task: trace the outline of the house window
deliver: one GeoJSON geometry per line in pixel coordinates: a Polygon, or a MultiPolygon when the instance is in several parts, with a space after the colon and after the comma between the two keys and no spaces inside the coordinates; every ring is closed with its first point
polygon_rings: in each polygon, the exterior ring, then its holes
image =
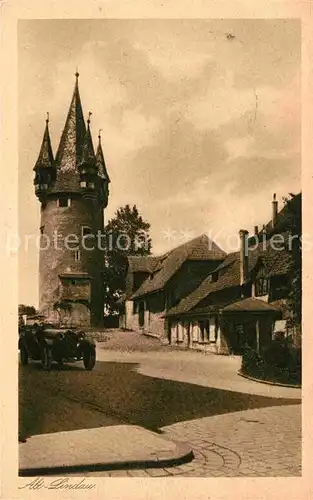
{"type": "Polygon", "coordinates": [[[95,185],[93,182],[89,182],[88,185],[89,188],[94,189],[95,185]]]}
{"type": "Polygon", "coordinates": [[[217,331],[218,327],[217,318],[211,318],[209,326],[209,342],[212,343],[216,343],[217,339],[217,331]]]}
{"type": "Polygon", "coordinates": [[[75,253],[75,261],[80,261],[80,256],[81,258],[80,251],[81,250],[76,250],[75,253]]]}
{"type": "Polygon", "coordinates": [[[63,196],[57,199],[57,205],[59,208],[70,207],[71,205],[71,199],[67,196],[63,196]]]}
{"type": "Polygon", "coordinates": [[[264,296],[268,294],[269,287],[269,283],[267,278],[261,277],[256,280],[255,287],[255,295],[258,296],[264,296]]]}

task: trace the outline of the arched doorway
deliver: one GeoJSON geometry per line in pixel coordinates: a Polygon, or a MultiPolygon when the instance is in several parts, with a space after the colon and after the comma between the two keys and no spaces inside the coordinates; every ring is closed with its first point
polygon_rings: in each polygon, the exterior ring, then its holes
{"type": "Polygon", "coordinates": [[[145,311],[145,305],[143,301],[139,303],[138,315],[139,323],[139,327],[143,328],[144,327],[145,311]]]}

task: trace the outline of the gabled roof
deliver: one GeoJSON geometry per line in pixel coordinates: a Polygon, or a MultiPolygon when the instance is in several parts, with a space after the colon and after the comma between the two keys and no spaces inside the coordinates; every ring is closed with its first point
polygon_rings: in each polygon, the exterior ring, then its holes
{"type": "Polygon", "coordinates": [[[280,310],[275,307],[262,300],[250,297],[249,297],[224,307],[223,312],[224,313],[247,312],[277,312],[280,310]]]}
{"type": "Polygon", "coordinates": [[[218,247],[214,242],[209,239],[207,235],[202,235],[177,247],[164,256],[160,258],[151,276],[151,279],[147,279],[137,291],[133,294],[132,298],[137,298],[162,289],[183,264],[186,260],[205,260],[210,261],[223,260],[226,256],[225,252],[218,247]]]}
{"type": "MultiPolygon", "coordinates": [[[[228,255],[223,263],[224,267],[218,266],[224,271],[217,281],[212,281],[212,274],[209,275],[200,285],[199,287],[186,297],[181,300],[178,305],[168,311],[168,315],[173,316],[186,313],[192,309],[211,293],[221,290],[221,289],[235,286],[239,286],[240,282],[239,259],[239,251],[228,255]]],[[[215,274],[216,270],[214,270],[213,274],[215,274]]]]}
{"type": "Polygon", "coordinates": [[[46,125],[42,143],[38,158],[34,168],[35,171],[39,168],[53,168],[54,166],[54,159],[53,154],[50,137],[48,124],[50,120],[46,119],[46,125]]]}
{"type": "Polygon", "coordinates": [[[269,279],[269,277],[277,276],[286,274],[290,271],[292,264],[292,258],[291,253],[288,249],[289,242],[288,241],[288,231],[279,235],[283,239],[279,242],[275,243],[275,246],[268,240],[266,244],[266,251],[260,252],[257,256],[257,262],[254,264],[257,265],[260,261],[264,266],[266,271],[266,275],[269,279]]]}
{"type": "MultiPolygon", "coordinates": [[[[235,252],[227,255],[223,262],[201,283],[199,287],[186,297],[181,300],[178,305],[169,310],[167,316],[174,316],[186,313],[194,308],[203,300],[211,294],[225,289],[240,286],[240,252],[235,252]],[[218,272],[218,280],[214,282],[211,277],[218,272]]],[[[254,249],[249,247],[249,256],[248,265],[250,275],[261,258],[266,268],[268,277],[276,275],[285,274],[289,271],[291,263],[291,258],[289,254],[286,250],[277,251],[271,245],[270,240],[260,244],[254,249]]],[[[286,232],[281,236],[287,237],[286,232]]]]}
{"type": "Polygon", "coordinates": [[[78,73],[76,73],[76,80],[73,94],[64,129],[61,138],[56,157],[57,168],[61,171],[71,171],[76,170],[76,166],[81,159],[84,140],[86,132],[86,128],[84,119],[78,85],[78,73]]]}
{"type": "Polygon", "coordinates": [[[98,171],[98,175],[103,179],[110,183],[110,179],[107,170],[104,158],[101,142],[101,139],[100,132],[98,137],[99,141],[96,154],[96,166],[98,171]]]}
{"type": "Polygon", "coordinates": [[[134,274],[139,273],[146,273],[148,277],[155,268],[159,261],[159,257],[155,257],[150,255],[146,256],[128,256],[128,268],[126,278],[126,288],[124,296],[122,300],[120,299],[119,303],[123,303],[125,300],[130,298],[133,294],[134,278],[134,274]]]}

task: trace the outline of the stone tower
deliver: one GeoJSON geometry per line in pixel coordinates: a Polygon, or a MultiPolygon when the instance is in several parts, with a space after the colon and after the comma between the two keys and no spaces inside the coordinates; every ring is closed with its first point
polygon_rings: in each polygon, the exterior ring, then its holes
{"type": "Polygon", "coordinates": [[[41,204],[39,271],[39,309],[48,322],[59,323],[70,325],[100,325],[103,319],[104,297],[103,269],[104,263],[104,239],[101,235],[104,231],[104,209],[107,205],[109,192],[108,187],[110,180],[107,172],[102,150],[100,132],[98,148],[95,155],[90,128],[90,112],[86,126],[83,114],[78,85],[79,74],[76,72],[76,81],[72,99],[56,156],[54,159],[49,132],[49,116],[47,120],[43,140],[38,159],[35,165],[35,193],[41,204]]]}

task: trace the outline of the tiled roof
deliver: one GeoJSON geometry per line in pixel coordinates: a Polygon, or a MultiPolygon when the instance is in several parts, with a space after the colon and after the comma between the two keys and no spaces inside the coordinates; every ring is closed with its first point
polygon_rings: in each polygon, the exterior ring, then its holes
{"type": "Polygon", "coordinates": [[[51,192],[80,192],[80,180],[77,165],[81,162],[84,142],[86,135],[86,129],[78,87],[78,79],[76,78],[75,86],[65,125],[61,137],[58,150],[56,156],[56,164],[57,172],[56,181],[51,189],[51,192]]]}
{"type": "Polygon", "coordinates": [[[274,312],[278,311],[278,309],[264,301],[254,298],[250,297],[231,304],[223,308],[223,313],[233,312],[231,313],[238,312],[268,312],[270,311],[274,312]]]}
{"type": "Polygon", "coordinates": [[[239,261],[239,252],[228,255],[224,262],[223,273],[216,283],[212,281],[212,276],[210,275],[201,283],[199,287],[186,297],[180,301],[178,305],[168,311],[168,316],[186,313],[192,309],[211,293],[227,288],[235,286],[239,286],[240,282],[239,261]]]}
{"type": "Polygon", "coordinates": [[[147,272],[151,273],[159,261],[160,257],[150,256],[151,255],[147,256],[129,256],[128,259],[129,267],[129,271],[134,272],[147,272]]]}
{"type": "Polygon", "coordinates": [[[160,259],[152,275],[152,279],[147,279],[137,291],[133,294],[132,298],[136,298],[156,291],[162,289],[182,265],[186,260],[222,260],[226,256],[225,252],[221,249],[205,235],[202,235],[174,249],[160,259]]]}
{"type": "Polygon", "coordinates": [[[267,277],[269,278],[275,276],[279,276],[287,274],[290,272],[292,265],[292,257],[290,252],[284,250],[282,251],[276,251],[274,255],[271,256],[271,258],[266,258],[268,256],[265,256],[265,264],[267,269],[267,277]]]}
{"type": "MultiPolygon", "coordinates": [[[[214,292],[233,287],[240,286],[240,252],[235,252],[227,255],[223,262],[213,272],[213,276],[217,271],[219,274],[217,282],[212,281],[212,276],[210,275],[201,283],[199,287],[186,297],[180,301],[178,305],[168,311],[167,315],[172,316],[184,314],[194,308],[204,299],[214,292]]],[[[286,250],[278,251],[272,247],[270,241],[266,241],[259,244],[255,249],[249,247],[249,274],[254,269],[259,259],[263,258],[269,277],[275,275],[284,274],[290,270],[290,256],[286,250]]],[[[286,233],[282,236],[286,236],[286,233]]]]}
{"type": "Polygon", "coordinates": [[[53,154],[50,137],[48,124],[48,120],[46,120],[46,125],[42,143],[38,158],[34,168],[35,171],[39,168],[53,168],[55,164],[53,154]]]}
{"type": "Polygon", "coordinates": [[[76,166],[82,158],[82,149],[86,132],[86,128],[82,108],[78,85],[78,78],[76,78],[76,82],[64,129],[61,138],[56,157],[57,168],[60,170],[69,171],[76,170],[76,166]]]}

